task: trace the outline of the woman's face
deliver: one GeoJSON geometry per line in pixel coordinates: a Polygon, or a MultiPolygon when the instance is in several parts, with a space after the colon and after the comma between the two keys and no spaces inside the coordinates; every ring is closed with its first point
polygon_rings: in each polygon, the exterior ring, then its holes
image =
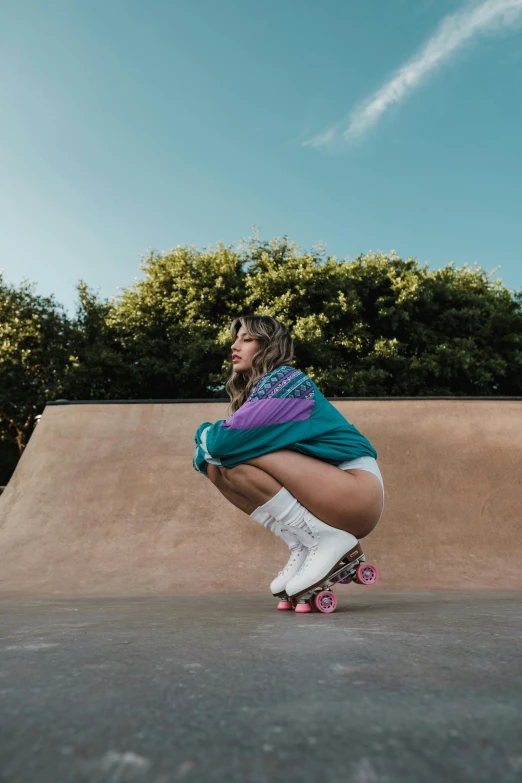
{"type": "Polygon", "coordinates": [[[236,372],[248,373],[252,367],[252,358],[259,349],[259,342],[248,334],[242,326],[238,333],[235,341],[232,346],[232,360],[235,373],[236,372]]]}

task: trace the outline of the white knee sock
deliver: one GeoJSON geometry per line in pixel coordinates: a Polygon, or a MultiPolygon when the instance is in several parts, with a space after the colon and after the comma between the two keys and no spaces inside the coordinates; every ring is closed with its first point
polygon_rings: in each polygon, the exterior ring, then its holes
{"type": "Polygon", "coordinates": [[[313,533],[303,518],[307,510],[284,486],[277,494],[263,505],[254,510],[250,516],[254,519],[270,529],[278,535],[287,532],[286,528],[292,528],[300,542],[310,547],[314,542],[313,533]],[[270,524],[275,519],[278,525],[270,524]]]}

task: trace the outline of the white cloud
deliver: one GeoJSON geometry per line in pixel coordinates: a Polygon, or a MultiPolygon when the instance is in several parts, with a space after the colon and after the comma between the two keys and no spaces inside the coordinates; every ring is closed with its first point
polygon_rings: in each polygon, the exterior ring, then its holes
{"type": "Polygon", "coordinates": [[[390,106],[401,102],[433,72],[447,62],[451,56],[467,43],[480,34],[490,34],[514,25],[522,19],[522,0],[483,0],[479,3],[474,2],[459,11],[444,17],[435,33],[419,51],[373,94],[354,109],[350,115],[348,121],[336,123],[314,137],[304,142],[304,146],[315,148],[337,147],[344,143],[352,143],[362,138],[366,132],[376,125],[380,118],[390,106]]]}

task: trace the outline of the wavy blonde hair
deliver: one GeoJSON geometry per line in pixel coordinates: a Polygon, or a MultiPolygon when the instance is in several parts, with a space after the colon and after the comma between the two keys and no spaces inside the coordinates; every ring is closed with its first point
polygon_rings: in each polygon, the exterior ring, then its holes
{"type": "Polygon", "coordinates": [[[258,340],[260,348],[252,359],[252,369],[250,374],[235,372],[232,366],[232,374],[226,384],[225,389],[231,401],[229,407],[231,414],[239,409],[246,400],[257,381],[265,374],[280,366],[292,362],[294,354],[293,342],[287,328],[281,322],[270,316],[247,315],[237,318],[232,322],[231,329],[232,339],[235,343],[240,327],[244,328],[250,337],[258,340]]]}

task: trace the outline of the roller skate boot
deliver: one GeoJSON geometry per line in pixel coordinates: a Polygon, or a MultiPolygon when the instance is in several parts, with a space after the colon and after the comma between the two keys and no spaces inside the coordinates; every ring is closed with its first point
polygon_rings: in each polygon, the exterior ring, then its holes
{"type": "Polygon", "coordinates": [[[296,602],[296,611],[303,612],[308,610],[299,607],[304,604],[312,605],[322,613],[330,613],[336,610],[337,600],[330,588],[337,582],[346,584],[352,581],[363,584],[373,584],[378,578],[377,569],[372,564],[367,564],[358,540],[352,534],[330,527],[308,511],[303,519],[314,538],[314,543],[309,549],[308,555],[300,570],[287,584],[286,592],[291,602],[296,602]]]}
{"type": "Polygon", "coordinates": [[[279,599],[278,610],[282,611],[293,609],[293,604],[289,599],[286,592],[286,585],[291,578],[296,575],[304,562],[308,554],[308,548],[299,540],[294,531],[274,519],[267,525],[275,534],[286,542],[289,547],[291,553],[288,561],[272,582],[270,586],[270,590],[275,597],[279,599]]]}

